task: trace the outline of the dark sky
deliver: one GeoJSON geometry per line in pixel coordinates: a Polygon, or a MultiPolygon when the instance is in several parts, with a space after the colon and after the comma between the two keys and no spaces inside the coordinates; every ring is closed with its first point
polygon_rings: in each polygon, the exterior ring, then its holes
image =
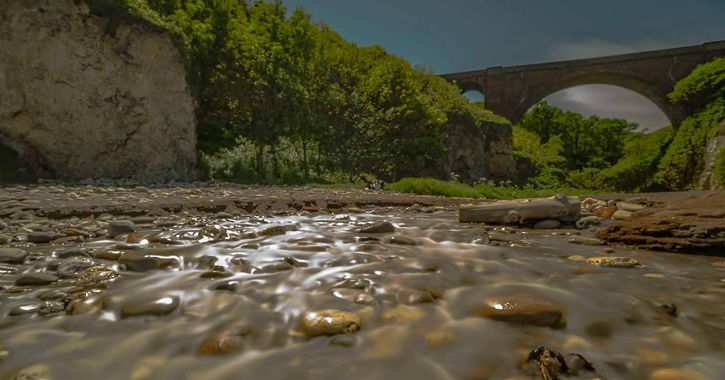
{"type": "MultiPolygon", "coordinates": [[[[287,7],[303,6],[317,20],[322,19],[346,38],[363,46],[377,44],[415,64],[425,64],[433,67],[437,73],[445,73],[481,69],[493,66],[506,66],[617,54],[699,44],[710,41],[725,40],[725,0],[430,0],[284,0],[287,7]]],[[[623,117],[640,123],[641,127],[655,129],[668,124],[667,119],[651,102],[639,95],[617,87],[596,85],[573,88],[551,95],[547,100],[552,104],[587,115],[594,114],[606,117],[623,117]]]]}

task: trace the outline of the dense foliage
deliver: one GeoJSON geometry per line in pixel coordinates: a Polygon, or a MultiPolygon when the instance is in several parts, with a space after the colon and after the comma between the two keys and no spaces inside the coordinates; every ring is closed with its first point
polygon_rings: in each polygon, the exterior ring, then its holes
{"type": "Polygon", "coordinates": [[[693,109],[693,114],[684,121],[678,129],[670,147],[661,161],[656,179],[659,184],[666,188],[673,190],[681,190],[692,188],[704,166],[707,142],[719,128],[719,124],[725,117],[725,58],[720,58],[698,67],[689,76],[678,82],[670,97],[673,101],[689,104],[693,109]]]}
{"type": "Polygon", "coordinates": [[[717,156],[714,168],[714,175],[716,184],[721,188],[725,188],[725,148],[722,148],[717,156]]]}
{"type": "Polygon", "coordinates": [[[571,195],[579,195],[596,193],[596,191],[581,189],[577,189],[564,186],[539,189],[532,185],[519,186],[509,183],[504,184],[484,183],[473,186],[454,182],[448,182],[430,178],[405,178],[389,186],[392,190],[402,192],[429,195],[477,198],[502,199],[513,199],[543,197],[548,197],[560,193],[565,193],[571,195]]]}
{"type": "Polygon", "coordinates": [[[404,60],[388,53],[380,46],[360,47],[346,41],[323,23],[312,23],[309,14],[300,9],[289,12],[280,1],[199,0],[94,0],[109,2],[179,35],[188,71],[188,80],[197,99],[198,143],[204,161],[213,177],[245,181],[284,182],[330,181],[345,177],[349,182],[367,175],[393,180],[408,175],[419,175],[437,164],[445,151],[443,144],[448,119],[463,117],[479,122],[508,123],[489,112],[473,105],[460,94],[460,90],[425,68],[413,68],[404,60]]]}

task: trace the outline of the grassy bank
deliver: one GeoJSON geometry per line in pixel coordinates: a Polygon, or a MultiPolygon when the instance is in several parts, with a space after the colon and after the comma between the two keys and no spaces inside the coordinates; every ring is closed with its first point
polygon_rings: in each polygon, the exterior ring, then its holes
{"type": "Polygon", "coordinates": [[[455,182],[449,182],[428,178],[405,178],[390,185],[389,190],[406,193],[452,197],[482,198],[499,199],[511,199],[545,197],[552,196],[558,193],[564,193],[568,195],[580,195],[598,193],[594,190],[567,188],[537,189],[530,187],[525,187],[521,188],[514,186],[496,186],[488,184],[480,184],[472,186],[455,182]]]}

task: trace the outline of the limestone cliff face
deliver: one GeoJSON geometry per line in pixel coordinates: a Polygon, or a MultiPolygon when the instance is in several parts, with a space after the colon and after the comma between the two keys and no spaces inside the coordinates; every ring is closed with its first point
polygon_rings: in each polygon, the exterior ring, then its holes
{"type": "Polygon", "coordinates": [[[698,188],[702,190],[719,190],[719,187],[714,178],[714,170],[717,157],[721,149],[725,148],[725,122],[723,122],[719,130],[714,137],[708,141],[704,168],[698,180],[698,188]]]}
{"type": "Polygon", "coordinates": [[[513,179],[517,176],[516,163],[513,152],[512,130],[510,125],[489,123],[478,126],[471,120],[464,119],[460,120],[453,120],[448,124],[448,137],[446,144],[448,151],[443,163],[443,175],[447,176],[452,172],[456,173],[463,182],[472,182],[482,178],[497,180],[506,180],[513,179]]]}
{"type": "Polygon", "coordinates": [[[194,106],[186,81],[182,61],[169,36],[147,30],[140,26],[123,25],[110,32],[108,28],[109,20],[92,15],[85,2],[70,0],[0,0],[0,124],[0,138],[4,144],[14,148],[29,169],[39,175],[68,179],[107,177],[112,178],[131,178],[161,181],[188,178],[196,163],[196,142],[194,106]]]}

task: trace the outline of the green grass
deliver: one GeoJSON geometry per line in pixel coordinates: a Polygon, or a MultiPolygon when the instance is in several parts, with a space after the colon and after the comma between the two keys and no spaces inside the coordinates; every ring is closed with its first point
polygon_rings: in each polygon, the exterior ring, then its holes
{"type": "Polygon", "coordinates": [[[528,187],[522,188],[511,186],[504,187],[485,184],[480,184],[472,187],[468,185],[455,182],[449,182],[428,178],[405,178],[390,185],[389,189],[393,191],[424,195],[430,195],[450,197],[480,198],[499,199],[511,199],[545,197],[552,196],[558,193],[563,193],[569,195],[581,195],[597,193],[597,191],[584,189],[565,188],[567,187],[548,189],[536,189],[528,187]]]}

